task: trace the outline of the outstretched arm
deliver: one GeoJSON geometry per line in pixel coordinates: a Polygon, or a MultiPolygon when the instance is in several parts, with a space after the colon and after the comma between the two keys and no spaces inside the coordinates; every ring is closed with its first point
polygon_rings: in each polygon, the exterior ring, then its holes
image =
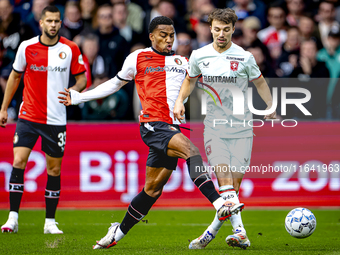
{"type": "Polygon", "coordinates": [[[123,86],[128,82],[126,81],[119,80],[116,75],[115,77],[105,82],[98,86],[94,89],[87,91],[83,93],[80,93],[74,90],[72,89],[74,88],[69,89],[65,89],[66,93],[62,91],[58,93],[64,96],[57,97],[61,100],[60,101],[58,101],[66,106],[73,105],[77,105],[81,103],[106,97],[116,92],[123,86]]]}
{"type": "Polygon", "coordinates": [[[7,116],[8,118],[7,110],[10,103],[19,85],[21,79],[22,73],[19,73],[13,70],[12,70],[8,79],[4,96],[2,105],[0,111],[0,125],[1,127],[5,127],[7,122],[7,116]]]}
{"type": "MultiPolygon", "coordinates": [[[[267,106],[266,110],[270,109],[272,106],[272,101],[273,101],[271,93],[266,81],[262,75],[261,77],[253,81],[253,82],[256,87],[259,94],[267,106]]],[[[274,110],[271,114],[265,115],[264,119],[275,119],[276,117],[276,111],[274,110]]]]}
{"type": "Polygon", "coordinates": [[[198,78],[191,78],[187,75],[183,82],[180,90],[179,95],[175,103],[174,110],[174,117],[180,121],[182,121],[184,118],[185,108],[183,103],[186,98],[191,94],[195,86],[197,79],[198,78]]]}

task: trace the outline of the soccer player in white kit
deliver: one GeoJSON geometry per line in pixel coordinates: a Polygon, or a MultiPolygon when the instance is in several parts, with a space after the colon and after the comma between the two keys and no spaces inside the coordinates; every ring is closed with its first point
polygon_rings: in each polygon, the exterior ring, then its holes
{"type": "MultiPolygon", "coordinates": [[[[209,14],[208,20],[213,38],[213,43],[192,52],[189,62],[188,73],[182,85],[174,110],[174,116],[180,121],[185,111],[183,100],[190,95],[195,86],[198,77],[202,75],[203,86],[217,92],[219,100],[215,103],[212,98],[207,97],[207,111],[205,121],[204,137],[205,149],[210,165],[215,167],[215,173],[218,180],[220,194],[223,198],[236,204],[239,203],[238,194],[239,188],[246,169],[250,162],[253,134],[252,127],[247,124],[252,118],[252,114],[248,108],[247,90],[248,81],[252,81],[255,85],[259,94],[266,104],[268,110],[272,110],[272,98],[269,88],[258,67],[252,54],[231,42],[231,38],[234,31],[237,17],[233,9],[228,8],[224,9],[216,9],[209,14]],[[244,102],[244,115],[233,115],[233,103],[237,98],[232,96],[234,91],[242,91],[244,102]]],[[[232,215],[229,219],[233,227],[233,234],[225,238],[229,246],[244,248],[251,246],[241,218],[241,213],[232,215]]],[[[201,236],[192,241],[189,246],[190,249],[203,249],[214,239],[223,223],[215,216],[214,220],[201,236]]],[[[271,114],[266,115],[264,119],[275,118],[276,113],[274,109],[271,114]]]]}

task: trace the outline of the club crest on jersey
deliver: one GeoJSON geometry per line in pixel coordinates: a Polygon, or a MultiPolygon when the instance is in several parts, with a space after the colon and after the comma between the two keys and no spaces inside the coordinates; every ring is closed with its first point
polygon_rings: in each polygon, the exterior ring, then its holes
{"type": "Polygon", "coordinates": [[[174,60],[176,64],[181,65],[182,65],[182,61],[178,58],[175,58],[174,60]]]}
{"type": "Polygon", "coordinates": [[[212,150],[211,149],[211,145],[208,145],[206,148],[206,154],[209,156],[211,154],[212,150]]]}
{"type": "Polygon", "coordinates": [[[15,144],[19,141],[19,137],[17,133],[15,133],[13,140],[13,144],[15,144]]]}
{"type": "Polygon", "coordinates": [[[59,55],[60,60],[61,59],[65,59],[67,55],[66,54],[65,52],[60,52],[59,55]]]}
{"type": "Polygon", "coordinates": [[[238,69],[239,62],[235,61],[231,61],[230,63],[230,67],[232,71],[237,71],[238,69]]]}
{"type": "Polygon", "coordinates": [[[169,129],[173,131],[177,131],[177,128],[174,127],[169,125],[169,129]]]}

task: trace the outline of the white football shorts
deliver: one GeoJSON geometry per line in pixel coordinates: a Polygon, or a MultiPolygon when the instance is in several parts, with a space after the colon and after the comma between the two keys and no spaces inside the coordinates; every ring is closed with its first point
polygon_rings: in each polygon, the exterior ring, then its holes
{"type": "Polygon", "coordinates": [[[225,164],[229,165],[232,172],[239,172],[245,174],[246,170],[250,164],[252,148],[253,141],[253,137],[237,138],[221,138],[217,136],[209,134],[204,136],[205,151],[209,162],[210,166],[215,166],[221,164],[225,164]]]}

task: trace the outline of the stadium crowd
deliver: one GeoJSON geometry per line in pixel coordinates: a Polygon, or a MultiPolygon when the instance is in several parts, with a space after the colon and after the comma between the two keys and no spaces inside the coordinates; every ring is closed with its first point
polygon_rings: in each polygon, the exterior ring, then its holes
{"type": "MultiPolygon", "coordinates": [[[[313,115],[306,116],[296,108],[288,109],[286,118],[327,120],[340,118],[340,3],[336,0],[327,1],[309,0],[280,0],[275,2],[267,0],[149,0],[82,0],[78,1],[70,0],[0,0],[0,100],[2,100],[6,85],[19,44],[23,41],[41,34],[39,22],[42,9],[50,4],[56,5],[61,11],[63,21],[60,35],[76,42],[82,51],[86,69],[87,89],[90,89],[115,76],[120,69],[126,56],[135,50],[151,46],[147,29],[150,22],[154,17],[162,15],[171,18],[174,22],[176,36],[173,48],[176,53],[189,58],[192,51],[213,42],[207,20],[208,14],[216,7],[220,8],[229,7],[235,10],[238,18],[232,41],[252,53],[263,75],[267,79],[270,87],[302,87],[310,91],[311,99],[305,106],[313,115]]],[[[140,112],[140,104],[132,81],[115,94],[103,99],[85,103],[79,106],[68,107],[68,120],[135,120],[140,112]]],[[[12,100],[9,110],[9,120],[16,121],[22,97],[23,82],[12,100]]],[[[253,94],[254,108],[264,109],[259,95],[253,94]]],[[[292,94],[290,98],[301,98],[299,94],[292,94]]],[[[71,80],[70,87],[76,82],[71,80]]]]}

